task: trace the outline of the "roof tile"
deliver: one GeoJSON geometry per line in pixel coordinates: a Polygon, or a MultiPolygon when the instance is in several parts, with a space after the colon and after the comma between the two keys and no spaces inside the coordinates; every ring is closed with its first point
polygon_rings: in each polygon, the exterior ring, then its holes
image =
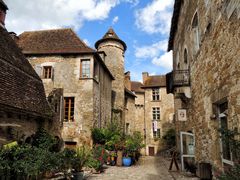
{"type": "Polygon", "coordinates": [[[33,31],[25,32],[19,35],[19,39],[17,42],[19,46],[23,51],[24,54],[54,54],[85,53],[91,53],[96,51],[94,50],[89,47],[81,40],[79,38],[76,34],[72,29],[66,28],[68,29],[59,29],[49,30],[33,31]]]}

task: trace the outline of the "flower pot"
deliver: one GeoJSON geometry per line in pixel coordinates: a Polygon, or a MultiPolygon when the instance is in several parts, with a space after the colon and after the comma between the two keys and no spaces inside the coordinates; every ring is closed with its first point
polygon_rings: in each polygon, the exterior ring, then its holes
{"type": "Polygon", "coordinates": [[[117,166],[122,166],[122,156],[123,152],[121,151],[117,151],[117,166]]]}
{"type": "Polygon", "coordinates": [[[83,180],[84,179],[83,172],[77,172],[73,174],[73,180],[83,180]]]}
{"type": "Polygon", "coordinates": [[[123,164],[123,166],[128,166],[126,167],[131,166],[132,161],[131,158],[131,157],[124,157],[122,158],[123,164]]]}

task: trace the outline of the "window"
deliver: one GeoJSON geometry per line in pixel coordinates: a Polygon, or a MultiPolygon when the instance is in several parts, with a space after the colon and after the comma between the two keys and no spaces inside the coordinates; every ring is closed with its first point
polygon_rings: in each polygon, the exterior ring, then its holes
{"type": "Polygon", "coordinates": [[[129,134],[130,130],[130,124],[128,123],[126,123],[126,134],[129,134]]]}
{"type": "Polygon", "coordinates": [[[200,45],[200,36],[198,24],[198,15],[199,14],[195,13],[192,23],[193,38],[194,46],[193,45],[194,51],[193,51],[195,55],[199,49],[200,45]]]}
{"type": "Polygon", "coordinates": [[[156,88],[152,89],[152,99],[153,101],[157,101],[161,99],[160,98],[159,88],[156,88]]]}
{"type": "Polygon", "coordinates": [[[65,97],[64,100],[64,113],[65,111],[64,117],[64,121],[67,122],[73,122],[74,120],[74,97],[65,97]]]}
{"type": "Polygon", "coordinates": [[[160,120],[160,108],[158,107],[153,107],[152,110],[153,120],[160,120]]]}
{"type": "Polygon", "coordinates": [[[186,48],[184,50],[184,63],[187,64],[188,62],[188,56],[186,48]]]}
{"type": "Polygon", "coordinates": [[[44,66],[43,69],[43,78],[46,79],[51,79],[52,77],[52,66],[44,66]]]}
{"type": "Polygon", "coordinates": [[[160,129],[158,127],[157,131],[154,131],[153,129],[153,138],[160,138],[161,137],[160,134],[160,129]]]}
{"type": "Polygon", "coordinates": [[[84,60],[81,60],[81,71],[80,69],[81,77],[84,78],[89,78],[90,76],[90,60],[88,59],[84,60]]]}
{"type": "Polygon", "coordinates": [[[231,151],[229,138],[224,132],[228,130],[228,123],[227,114],[226,112],[228,108],[228,106],[227,102],[226,102],[219,105],[219,117],[221,130],[223,130],[223,132],[221,132],[221,140],[222,154],[223,162],[229,164],[231,164],[232,158],[232,153],[231,151]]]}

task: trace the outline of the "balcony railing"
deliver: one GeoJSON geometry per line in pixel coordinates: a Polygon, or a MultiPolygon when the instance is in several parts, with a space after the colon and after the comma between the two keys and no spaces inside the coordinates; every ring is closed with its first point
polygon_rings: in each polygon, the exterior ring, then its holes
{"type": "Polygon", "coordinates": [[[173,82],[174,86],[189,86],[190,84],[190,75],[189,70],[177,70],[173,71],[173,82]]]}
{"type": "Polygon", "coordinates": [[[167,83],[166,81],[167,87],[167,93],[173,93],[174,89],[174,87],[190,86],[190,75],[189,70],[177,70],[173,71],[167,74],[166,77],[167,83]]]}

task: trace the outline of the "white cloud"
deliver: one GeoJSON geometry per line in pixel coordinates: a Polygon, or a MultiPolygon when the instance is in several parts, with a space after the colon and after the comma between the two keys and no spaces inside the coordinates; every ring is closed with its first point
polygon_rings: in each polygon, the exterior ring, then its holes
{"type": "Polygon", "coordinates": [[[115,16],[112,21],[112,23],[113,25],[117,23],[119,19],[119,17],[117,16],[115,16]]]}
{"type": "Polygon", "coordinates": [[[86,39],[83,39],[83,42],[88,46],[90,46],[90,42],[86,39]]]}
{"type": "Polygon", "coordinates": [[[9,9],[6,19],[6,26],[9,31],[13,31],[19,33],[24,31],[46,29],[64,27],[71,27],[75,29],[80,29],[85,21],[103,20],[109,17],[110,10],[123,2],[128,3],[136,3],[137,0],[81,0],[25,0],[24,1],[20,0],[5,0],[5,3],[8,5],[9,9]]]}
{"type": "Polygon", "coordinates": [[[153,58],[157,56],[162,52],[160,51],[166,51],[167,49],[168,41],[166,40],[162,40],[164,41],[160,41],[149,46],[135,47],[135,56],[138,58],[153,58]]]}
{"type": "Polygon", "coordinates": [[[161,67],[165,69],[170,70],[172,69],[172,51],[168,52],[166,52],[158,57],[155,57],[152,61],[153,64],[161,67]]]}
{"type": "Polygon", "coordinates": [[[135,23],[139,29],[150,34],[156,33],[167,34],[169,33],[170,27],[172,12],[171,10],[173,5],[173,0],[154,0],[145,7],[136,11],[135,16],[136,20],[135,23]]]}

